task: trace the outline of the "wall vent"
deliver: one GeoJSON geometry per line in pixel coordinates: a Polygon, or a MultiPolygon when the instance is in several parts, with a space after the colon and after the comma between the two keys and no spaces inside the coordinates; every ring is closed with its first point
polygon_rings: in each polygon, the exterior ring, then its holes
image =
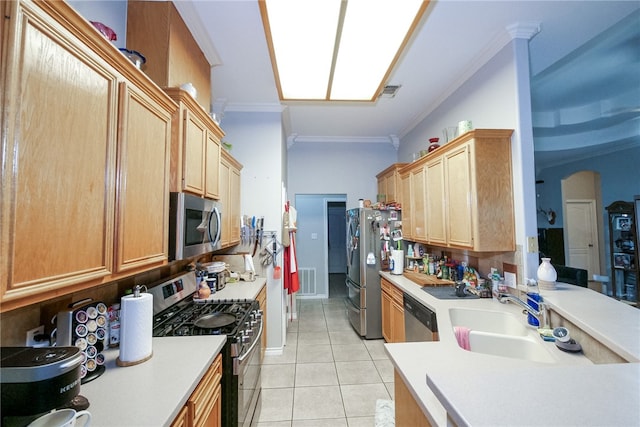
{"type": "Polygon", "coordinates": [[[298,268],[298,274],[300,282],[300,286],[299,295],[317,295],[316,282],[316,268],[298,268]]]}
{"type": "Polygon", "coordinates": [[[383,89],[379,96],[379,97],[386,98],[394,98],[401,85],[388,85],[383,88],[383,89]]]}

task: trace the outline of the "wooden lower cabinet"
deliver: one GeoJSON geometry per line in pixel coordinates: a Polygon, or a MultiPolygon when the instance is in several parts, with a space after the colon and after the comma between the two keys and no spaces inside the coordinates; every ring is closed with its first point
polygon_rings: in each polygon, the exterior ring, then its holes
{"type": "Polygon", "coordinates": [[[403,299],[403,292],[390,282],[381,277],[382,299],[382,334],[386,342],[405,342],[404,314],[403,299]]]}
{"type": "Polygon", "coordinates": [[[222,355],[219,354],[190,397],[187,402],[171,425],[171,427],[221,427],[221,391],[222,365],[222,355]]]}
{"type": "Polygon", "coordinates": [[[394,390],[395,412],[395,426],[400,427],[430,427],[431,425],[412,395],[403,380],[396,370],[394,372],[394,390]]]}
{"type": "Polygon", "coordinates": [[[266,284],[261,290],[256,298],[259,303],[260,309],[262,312],[262,326],[263,330],[261,338],[261,346],[262,344],[261,353],[261,361],[263,360],[266,348],[267,348],[267,301],[266,284]]]}

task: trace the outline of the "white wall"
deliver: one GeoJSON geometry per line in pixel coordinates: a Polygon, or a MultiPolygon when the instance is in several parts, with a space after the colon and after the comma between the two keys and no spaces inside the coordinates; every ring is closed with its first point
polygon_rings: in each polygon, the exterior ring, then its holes
{"type": "Polygon", "coordinates": [[[111,28],[117,34],[117,40],[113,42],[116,47],[121,48],[126,48],[127,3],[127,0],[100,0],[96,1],[76,0],[69,0],[68,3],[88,21],[97,21],[111,28]]]}
{"type": "Polygon", "coordinates": [[[377,192],[377,182],[376,175],[397,161],[397,152],[391,144],[373,143],[312,143],[306,142],[295,144],[288,149],[288,161],[289,197],[293,198],[295,194],[347,194],[347,208],[357,207],[358,199],[369,199],[375,204],[377,192]]]}
{"type": "MultiPolygon", "coordinates": [[[[221,123],[226,135],[223,139],[233,145],[231,155],[243,165],[241,176],[241,215],[264,216],[264,230],[275,231],[279,241],[281,241],[282,229],[282,216],[285,200],[282,192],[286,181],[283,173],[286,156],[282,154],[284,142],[280,112],[240,112],[226,111],[221,123]]],[[[286,343],[286,297],[281,280],[274,280],[272,274],[272,266],[266,271],[267,285],[267,332],[268,352],[278,354],[286,343]]],[[[282,265],[282,254],[279,254],[278,264],[282,265]]],[[[253,263],[258,263],[259,259],[257,253],[253,263]]]]}

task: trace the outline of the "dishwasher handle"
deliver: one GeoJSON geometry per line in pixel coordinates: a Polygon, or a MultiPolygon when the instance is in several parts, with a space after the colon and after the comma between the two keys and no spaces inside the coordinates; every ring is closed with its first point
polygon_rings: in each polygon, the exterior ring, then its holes
{"type": "Polygon", "coordinates": [[[421,323],[427,327],[430,331],[434,333],[438,332],[436,313],[416,300],[416,299],[405,293],[403,293],[403,304],[406,316],[407,312],[414,316],[421,323]]]}

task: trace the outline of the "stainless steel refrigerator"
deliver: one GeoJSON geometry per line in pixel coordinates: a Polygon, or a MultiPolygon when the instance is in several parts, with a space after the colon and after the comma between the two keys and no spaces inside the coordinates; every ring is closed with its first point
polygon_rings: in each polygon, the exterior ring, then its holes
{"type": "Polygon", "coordinates": [[[367,339],[377,339],[382,338],[381,303],[381,292],[379,271],[389,268],[387,260],[382,259],[392,246],[396,247],[401,238],[400,227],[400,211],[394,210],[378,210],[367,208],[355,208],[347,211],[347,274],[346,283],[348,296],[346,301],[348,316],[351,324],[359,334],[367,339]]]}

